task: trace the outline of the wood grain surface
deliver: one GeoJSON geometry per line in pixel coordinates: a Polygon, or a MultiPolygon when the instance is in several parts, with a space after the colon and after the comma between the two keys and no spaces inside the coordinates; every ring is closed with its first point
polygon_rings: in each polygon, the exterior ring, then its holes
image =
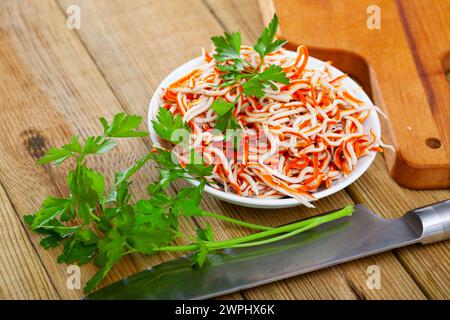
{"type": "Polygon", "coordinates": [[[389,121],[382,119],[385,140],[395,147],[395,152],[386,148],[386,159],[389,171],[399,184],[411,188],[450,188],[450,131],[448,127],[450,93],[445,75],[450,66],[450,1],[446,0],[423,1],[419,0],[382,0],[375,3],[370,0],[347,0],[325,1],[291,0],[262,0],[264,20],[268,22],[276,10],[280,20],[279,36],[296,45],[303,44],[309,47],[312,54],[322,59],[334,61],[336,65],[362,81],[367,86],[369,80],[374,102],[387,113],[389,121]],[[375,15],[379,17],[379,27],[369,27],[370,22],[375,15]]]}
{"type": "MultiPolygon", "coordinates": [[[[263,27],[257,0],[173,0],[163,1],[141,0],[132,1],[120,0],[51,0],[29,1],[5,0],[0,3],[0,133],[3,139],[0,149],[0,298],[21,299],[79,299],[82,295],[81,290],[71,290],[66,287],[67,266],[56,264],[57,249],[46,251],[39,247],[40,238],[24,227],[22,216],[37,210],[42,200],[49,194],[61,195],[66,192],[64,178],[67,168],[37,167],[34,163],[50,145],[62,145],[75,133],[84,137],[99,131],[98,117],[111,115],[122,110],[146,116],[149,100],[159,83],[173,68],[199,55],[201,47],[210,48],[210,37],[224,31],[240,29],[247,44],[253,42],[263,27]],[[66,8],[70,5],[79,5],[82,15],[80,30],[69,30],[66,26],[66,8]]],[[[449,262],[449,242],[424,246],[419,245],[378,255],[222,297],[231,299],[450,299],[449,262]],[[382,289],[373,291],[366,287],[367,266],[379,265],[382,273],[382,289]]],[[[253,222],[274,225],[282,224],[338,208],[350,203],[362,202],[385,217],[398,217],[408,209],[450,197],[450,191],[411,191],[398,186],[388,174],[382,158],[378,156],[374,164],[364,176],[346,190],[317,202],[317,209],[298,208],[266,211],[233,206],[206,196],[202,204],[206,209],[253,222]]],[[[149,139],[123,141],[113,155],[98,159],[95,165],[110,173],[124,168],[150,148],[149,139]]],[[[171,259],[172,255],[162,254],[147,258],[137,255],[130,256],[119,263],[104,282],[105,285],[157,263],[171,259]]],[[[245,229],[216,222],[214,226],[218,238],[223,239],[247,233],[245,229]]],[[[137,196],[144,194],[146,184],[158,174],[148,165],[133,185],[137,196]]],[[[81,267],[83,285],[95,271],[94,266],[81,267]]],[[[186,232],[192,232],[195,225],[186,225],[186,232]]]]}

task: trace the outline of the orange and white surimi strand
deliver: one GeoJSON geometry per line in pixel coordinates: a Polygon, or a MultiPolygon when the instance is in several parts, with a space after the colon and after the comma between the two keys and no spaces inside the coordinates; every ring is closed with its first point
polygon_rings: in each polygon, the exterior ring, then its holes
{"type": "MultiPolygon", "coordinates": [[[[351,173],[355,167],[359,158],[371,152],[381,151],[380,142],[374,133],[364,134],[362,124],[372,110],[378,111],[378,108],[361,101],[345,89],[341,82],[347,75],[333,77],[328,63],[324,63],[321,68],[313,70],[307,68],[308,54],[306,47],[300,46],[294,59],[282,48],[266,56],[262,70],[274,64],[282,67],[290,81],[289,85],[278,84],[265,90],[265,97],[260,99],[242,94],[242,84],[220,87],[223,82],[212,53],[203,52],[205,64],[174,83],[165,89],[163,106],[175,115],[180,114],[192,130],[191,138],[194,148],[202,154],[206,162],[214,165],[213,173],[209,178],[211,186],[230,192],[249,197],[275,198],[294,197],[307,206],[311,206],[309,202],[314,199],[313,193],[320,188],[329,188],[334,181],[351,173]],[[233,102],[238,96],[233,114],[242,130],[238,154],[222,148],[227,144],[224,134],[214,130],[217,114],[211,108],[213,101],[218,98],[233,102]],[[250,143],[256,135],[259,139],[263,138],[264,142],[250,143]]],[[[259,55],[250,47],[241,46],[241,57],[255,67],[260,65],[259,55]]]]}

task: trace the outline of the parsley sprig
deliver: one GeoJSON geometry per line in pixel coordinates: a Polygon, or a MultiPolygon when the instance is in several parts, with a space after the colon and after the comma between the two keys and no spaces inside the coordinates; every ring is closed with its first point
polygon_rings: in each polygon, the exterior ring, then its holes
{"type": "Polygon", "coordinates": [[[183,142],[183,133],[189,131],[189,127],[187,123],[183,122],[182,118],[179,114],[175,116],[168,110],[164,108],[160,108],[158,112],[156,120],[152,120],[152,124],[155,131],[160,137],[174,144],[178,144],[183,142]],[[176,132],[180,133],[177,136],[176,132]]]}
{"type": "Polygon", "coordinates": [[[260,65],[262,64],[265,56],[270,53],[277,50],[283,46],[287,41],[275,39],[279,24],[278,20],[278,16],[274,15],[268,26],[264,29],[253,48],[260,56],[261,60],[260,65]]]}
{"type": "MultiPolygon", "coordinates": [[[[252,65],[246,60],[241,58],[240,54],[241,42],[241,32],[226,33],[222,36],[217,36],[210,38],[215,46],[215,53],[214,57],[217,63],[217,68],[221,73],[221,78],[225,81],[219,86],[223,87],[232,85],[237,83],[241,85],[244,94],[249,97],[253,96],[262,99],[265,95],[265,90],[271,87],[276,88],[275,83],[289,85],[289,80],[281,67],[277,65],[271,65],[263,71],[264,59],[268,54],[277,50],[287,42],[283,40],[275,39],[278,26],[278,19],[275,14],[270,23],[263,31],[253,48],[258,53],[260,58],[259,65],[256,67],[252,65]]],[[[235,129],[238,127],[232,113],[240,94],[239,93],[233,102],[229,102],[223,99],[216,99],[210,107],[217,112],[216,129],[223,131],[227,129],[235,129]]]]}
{"type": "MultiPolygon", "coordinates": [[[[99,136],[86,138],[83,144],[76,135],[69,143],[59,148],[52,148],[38,162],[42,164],[52,162],[56,165],[73,158],[75,166],[69,173],[67,179],[70,194],[60,198],[51,196],[44,200],[39,210],[31,215],[27,215],[23,218],[31,230],[44,236],[40,243],[44,250],[62,246],[62,252],[57,259],[58,263],[77,264],[81,265],[92,262],[99,267],[98,271],[86,284],[83,292],[88,293],[101,283],[114,265],[125,255],[135,253],[150,255],[165,251],[190,251],[194,253],[191,257],[193,266],[202,267],[210,252],[224,249],[254,246],[270,243],[292,236],[322,224],[351,214],[353,209],[349,206],[330,214],[274,228],[250,223],[204,210],[200,206],[203,189],[208,178],[212,173],[212,167],[205,164],[200,156],[191,149],[191,158],[198,160],[182,165],[173,160],[171,152],[157,148],[145,155],[129,168],[115,174],[114,184],[108,189],[105,185],[105,178],[101,173],[88,167],[85,158],[90,155],[100,155],[112,149],[117,144],[112,138],[142,137],[148,133],[137,130],[142,117],[118,113],[110,124],[102,117],[103,133],[99,136]],[[197,228],[195,236],[182,234],[180,226],[182,219],[190,219],[194,217],[208,217],[260,231],[249,235],[222,241],[215,241],[213,229],[209,223],[197,228]],[[133,201],[129,188],[132,176],[138,172],[150,160],[154,161],[159,171],[159,179],[147,186],[148,195],[146,198],[133,201]],[[199,182],[196,186],[181,188],[174,196],[168,191],[170,186],[176,179],[193,179],[199,182]],[[173,244],[175,240],[184,237],[191,242],[185,245],[173,244]]],[[[177,120],[172,120],[178,124],[173,126],[161,122],[168,121],[163,110],[155,122],[162,129],[158,132],[164,136],[174,128],[180,126],[177,120]]]]}

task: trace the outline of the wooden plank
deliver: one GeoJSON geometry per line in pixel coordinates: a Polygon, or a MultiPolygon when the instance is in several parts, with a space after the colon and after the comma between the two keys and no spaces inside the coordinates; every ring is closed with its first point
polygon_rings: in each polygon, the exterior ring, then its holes
{"type": "MultiPolygon", "coordinates": [[[[143,0],[134,2],[131,6],[119,1],[114,2],[98,1],[93,2],[60,0],[62,8],[74,3],[79,5],[84,15],[83,27],[79,31],[79,35],[126,110],[145,114],[150,95],[165,75],[178,65],[190,58],[198,55],[200,46],[209,46],[209,37],[223,31],[220,25],[199,1],[172,1],[161,4],[143,0]],[[184,49],[175,51],[166,48],[176,45],[184,49]],[[152,39],[152,45],[142,39],[152,39]],[[173,15],[178,17],[174,27],[173,15]],[[122,85],[122,79],[126,79],[126,87],[122,85]],[[170,43],[167,42],[168,32],[170,32],[170,43]],[[137,32],[129,32],[130,28],[138,30],[137,32]],[[148,22],[158,20],[157,25],[148,22]],[[178,25],[183,27],[182,31],[178,29],[178,25]],[[102,11],[101,16],[95,14],[102,11]],[[162,48],[157,45],[166,44],[162,48]]],[[[265,289],[252,289],[244,293],[247,298],[269,297],[302,298],[320,297],[325,298],[357,298],[351,287],[344,279],[345,267],[339,272],[334,269],[323,270],[317,273],[270,285],[265,289]],[[326,286],[318,286],[314,278],[320,278],[326,286]]],[[[210,197],[205,197],[205,208],[256,222],[275,225],[298,219],[305,216],[337,208],[341,205],[347,204],[352,201],[344,192],[333,197],[318,203],[319,209],[315,211],[305,211],[301,208],[287,210],[265,211],[240,208],[216,201],[210,197]]],[[[411,279],[392,256],[381,256],[381,263],[385,260],[397,267],[399,276],[389,289],[393,297],[423,297],[411,279]],[[401,284],[411,291],[406,294],[394,289],[401,284]]],[[[221,239],[242,234],[244,230],[217,224],[220,228],[217,233],[221,239]]],[[[364,284],[358,271],[347,278],[357,280],[362,288],[364,284]]],[[[243,16],[239,11],[230,13],[229,9],[224,9],[231,16],[243,16]]],[[[254,22],[249,19],[249,26],[254,22]]],[[[213,14],[218,15],[217,9],[213,14]]],[[[367,296],[373,294],[368,291],[367,296]]]]}
{"type": "MultiPolygon", "coordinates": [[[[0,147],[0,180],[14,207],[20,216],[31,213],[37,210],[42,200],[49,195],[60,196],[68,191],[64,188],[66,165],[61,169],[54,169],[49,166],[36,167],[35,162],[50,145],[62,145],[74,134],[79,134],[83,137],[98,133],[101,127],[96,119],[100,116],[109,116],[123,110],[74,32],[66,28],[66,18],[54,1],[2,1],[0,8],[0,94],[2,101],[0,112],[2,143],[0,147]]],[[[114,151],[114,155],[100,158],[94,163],[112,178],[112,172],[127,168],[132,161],[146,153],[149,148],[141,141],[129,140],[124,142],[114,151]]],[[[66,266],[57,264],[56,259],[60,249],[46,250],[38,248],[38,253],[59,295],[64,299],[81,297],[81,290],[70,290],[66,288],[66,266]]],[[[147,258],[138,255],[128,257],[113,270],[104,283],[122,278],[173,256],[168,254],[147,258]]],[[[155,178],[158,173],[146,167],[133,186],[137,197],[144,197],[146,193],[145,187],[149,181],[155,178]]],[[[96,270],[94,266],[88,265],[81,268],[81,279],[82,283],[88,280],[96,270]]],[[[27,231],[36,249],[41,237],[27,231]]],[[[16,244],[10,241],[1,242],[11,251],[16,244]]]]}
{"type": "Polygon", "coordinates": [[[54,299],[58,298],[58,294],[53,286],[49,277],[25,232],[2,186],[0,184],[0,299],[54,299]]]}

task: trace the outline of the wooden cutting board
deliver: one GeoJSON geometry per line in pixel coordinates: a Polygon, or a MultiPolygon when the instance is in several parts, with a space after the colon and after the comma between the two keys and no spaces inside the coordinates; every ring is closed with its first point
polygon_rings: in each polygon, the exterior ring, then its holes
{"type": "Polygon", "coordinates": [[[276,11],[280,22],[279,37],[289,41],[288,48],[295,49],[300,43],[308,46],[311,55],[323,60],[332,60],[334,65],[347,73],[361,84],[374,101],[388,115],[388,121],[382,119],[383,139],[395,147],[395,152],[385,149],[385,158],[389,172],[400,185],[413,189],[432,188],[450,188],[450,87],[445,77],[445,73],[450,71],[450,0],[379,0],[375,2],[371,0],[260,0],[260,6],[264,22],[267,23],[276,11]]]}

